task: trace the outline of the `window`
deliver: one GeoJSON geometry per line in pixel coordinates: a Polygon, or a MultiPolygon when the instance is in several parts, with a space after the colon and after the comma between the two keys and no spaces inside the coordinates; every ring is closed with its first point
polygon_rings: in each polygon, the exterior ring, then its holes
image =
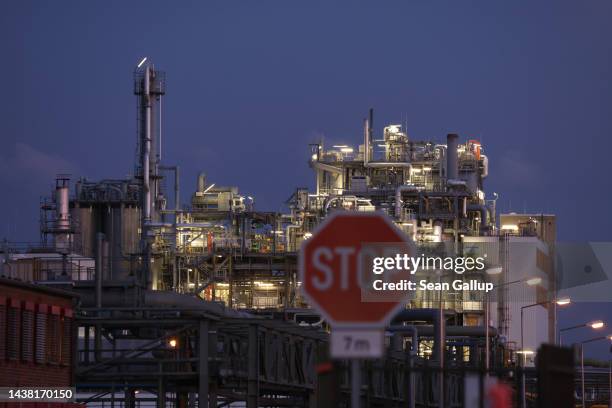
{"type": "Polygon", "coordinates": [[[36,330],[35,353],[35,362],[38,364],[44,364],[46,361],[47,333],[47,305],[43,304],[38,304],[38,310],[36,314],[36,330]]]}
{"type": "Polygon", "coordinates": [[[48,317],[48,321],[47,328],[48,332],[47,355],[47,362],[54,364],[58,364],[60,361],[60,354],[61,336],[60,323],[59,306],[51,306],[51,313],[48,317]]]}
{"type": "Polygon", "coordinates": [[[68,309],[64,311],[62,330],[61,353],[61,365],[70,365],[71,359],[71,347],[72,335],[72,324],[73,320],[72,315],[72,310],[68,309]]]}
{"type": "Polygon", "coordinates": [[[0,361],[5,360],[6,356],[6,347],[7,335],[6,327],[7,323],[6,318],[7,311],[6,304],[6,298],[1,296],[0,297],[0,361]]]}
{"type": "Polygon", "coordinates": [[[34,304],[30,302],[24,302],[24,306],[21,317],[21,360],[28,362],[33,362],[34,346],[34,304]]]}
{"type": "Polygon", "coordinates": [[[7,358],[10,360],[18,360],[19,356],[20,312],[20,303],[13,299],[10,299],[7,314],[7,358]]]}

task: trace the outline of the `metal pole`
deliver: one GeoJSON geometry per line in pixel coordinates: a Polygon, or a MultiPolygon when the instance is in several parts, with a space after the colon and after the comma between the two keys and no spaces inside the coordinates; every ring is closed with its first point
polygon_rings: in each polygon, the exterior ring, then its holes
{"type": "Polygon", "coordinates": [[[351,362],[351,408],[360,408],[360,400],[361,382],[361,378],[360,361],[357,359],[353,359],[351,362]]]}
{"type": "Polygon", "coordinates": [[[609,408],[612,408],[612,360],[610,360],[609,365],[609,408]]]}
{"type": "Polygon", "coordinates": [[[490,367],[490,340],[489,336],[490,306],[488,292],[485,296],[485,327],[485,375],[488,376],[488,372],[490,367]]]}
{"type": "Polygon", "coordinates": [[[524,351],[524,347],[523,328],[523,321],[524,309],[522,306],[521,310],[520,317],[520,325],[521,343],[521,351],[525,352],[524,351]]]}
{"type": "Polygon", "coordinates": [[[249,326],[248,333],[248,355],[247,359],[248,363],[247,399],[247,408],[257,408],[258,406],[259,391],[258,382],[258,361],[259,357],[258,348],[258,329],[257,325],[253,324],[249,326]]]}
{"type": "Polygon", "coordinates": [[[527,407],[526,402],[526,378],[525,374],[526,362],[526,355],[524,352],[522,353],[523,359],[521,381],[521,396],[522,408],[526,408],[527,407]]]}
{"type": "Polygon", "coordinates": [[[584,366],[584,344],[580,344],[581,356],[581,387],[582,389],[581,398],[582,403],[581,407],[584,408],[585,406],[585,387],[584,366]]]}
{"type": "Polygon", "coordinates": [[[208,368],[209,350],[209,322],[205,319],[201,319],[199,323],[199,346],[198,355],[199,359],[198,388],[198,408],[205,408],[209,407],[208,401],[209,387],[209,372],[208,368]]]}
{"type": "Polygon", "coordinates": [[[103,269],[103,246],[105,235],[102,233],[96,233],[96,248],[95,271],[95,302],[98,309],[102,307],[102,291],[103,269]]]}

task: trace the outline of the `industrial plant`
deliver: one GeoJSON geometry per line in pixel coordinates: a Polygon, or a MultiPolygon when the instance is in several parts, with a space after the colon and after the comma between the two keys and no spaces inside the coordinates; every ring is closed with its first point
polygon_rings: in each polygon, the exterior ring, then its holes
{"type": "MultiPolygon", "coordinates": [[[[362,362],[362,401],[370,407],[465,407],[465,372],[487,372],[514,382],[525,394],[536,389],[533,372],[520,382],[512,370],[534,368],[534,357],[529,354],[545,343],[555,343],[557,296],[552,258],[557,230],[554,214],[497,214],[497,194],[485,190],[492,158],[478,139],[452,133],[435,140],[421,140],[400,124],[376,124],[374,110],[364,111],[363,133],[354,136],[355,145],[325,145],[320,141],[306,147],[315,189],[299,188],[287,192],[286,212],[258,211],[253,197],[242,194],[238,186],[220,186],[202,170],[195,181],[180,184],[180,164],[162,161],[161,111],[166,89],[165,73],[144,60],[134,72],[134,87],[138,116],[137,152],[132,175],[124,179],[91,180],[72,175],[57,175],[54,192],[40,204],[40,243],[22,247],[5,241],[0,250],[0,285],[40,283],[64,300],[54,309],[54,346],[59,354],[71,351],[71,365],[71,383],[76,386],[79,401],[98,407],[172,406],[177,407],[303,407],[348,406],[349,369],[346,362],[328,357],[329,325],[303,298],[298,277],[298,251],[328,215],[341,211],[384,213],[423,253],[486,254],[486,270],[471,272],[469,279],[496,284],[489,297],[471,290],[433,291],[413,298],[386,329],[386,358],[362,362]],[[64,299],[74,296],[72,307],[64,299]]],[[[38,337],[30,335],[52,315],[42,300],[13,301],[0,295],[0,321],[24,336],[0,348],[0,369],[13,370],[20,364],[45,364],[46,353],[25,358],[38,337]],[[18,317],[32,311],[32,318],[18,317]]],[[[456,276],[440,276],[452,283],[456,276]]]]}

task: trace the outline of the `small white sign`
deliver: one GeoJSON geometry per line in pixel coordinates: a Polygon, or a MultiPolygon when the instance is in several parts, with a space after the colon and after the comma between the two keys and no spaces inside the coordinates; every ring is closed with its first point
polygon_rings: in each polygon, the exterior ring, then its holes
{"type": "Polygon", "coordinates": [[[331,335],[331,341],[330,354],[332,358],[379,358],[383,356],[384,352],[384,331],[381,329],[356,329],[332,328],[331,335]]]}

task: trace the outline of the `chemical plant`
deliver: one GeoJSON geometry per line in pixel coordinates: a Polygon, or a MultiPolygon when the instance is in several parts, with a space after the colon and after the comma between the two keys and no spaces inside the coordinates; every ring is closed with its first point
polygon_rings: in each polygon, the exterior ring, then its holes
{"type": "MultiPolygon", "coordinates": [[[[290,192],[286,213],[257,211],[252,197],[242,195],[236,186],[219,186],[203,172],[188,186],[180,185],[180,165],[161,161],[160,111],[166,90],[165,74],[145,61],[133,74],[138,114],[137,157],[131,178],[94,180],[59,175],[52,196],[40,202],[40,243],[26,248],[5,243],[1,249],[0,276],[46,286],[78,297],[73,306],[58,308],[57,336],[47,339],[49,348],[73,347],[72,377],[81,401],[93,405],[134,407],[147,403],[161,407],[274,406],[347,406],[348,369],[345,363],[328,359],[328,325],[302,299],[297,272],[297,250],[327,216],[336,211],[383,212],[425,252],[451,248],[456,252],[487,252],[487,270],[479,279],[497,278],[493,302],[466,291],[416,297],[395,320],[387,333],[387,358],[363,363],[363,399],[370,406],[391,407],[462,406],[464,377],[458,372],[446,372],[443,383],[433,368],[441,366],[455,368],[502,370],[518,366],[522,357],[516,351],[536,350],[541,343],[554,343],[556,333],[554,273],[549,260],[555,238],[555,216],[543,214],[496,214],[496,195],[485,190],[490,165],[484,146],[479,141],[455,134],[442,135],[439,141],[415,139],[402,125],[392,124],[376,127],[372,109],[363,120],[363,134],[355,136],[356,146],[312,144],[308,154],[316,188],[312,191],[300,187],[290,192]],[[520,251],[520,262],[513,264],[512,251],[520,251]],[[522,307],[541,302],[524,315],[522,307]]],[[[0,312],[11,319],[23,306],[9,302],[0,312]]],[[[33,325],[47,310],[34,303],[33,325]]],[[[21,355],[19,343],[11,343],[9,352],[21,355]]],[[[525,356],[522,365],[533,366],[531,358],[525,356]]]]}

